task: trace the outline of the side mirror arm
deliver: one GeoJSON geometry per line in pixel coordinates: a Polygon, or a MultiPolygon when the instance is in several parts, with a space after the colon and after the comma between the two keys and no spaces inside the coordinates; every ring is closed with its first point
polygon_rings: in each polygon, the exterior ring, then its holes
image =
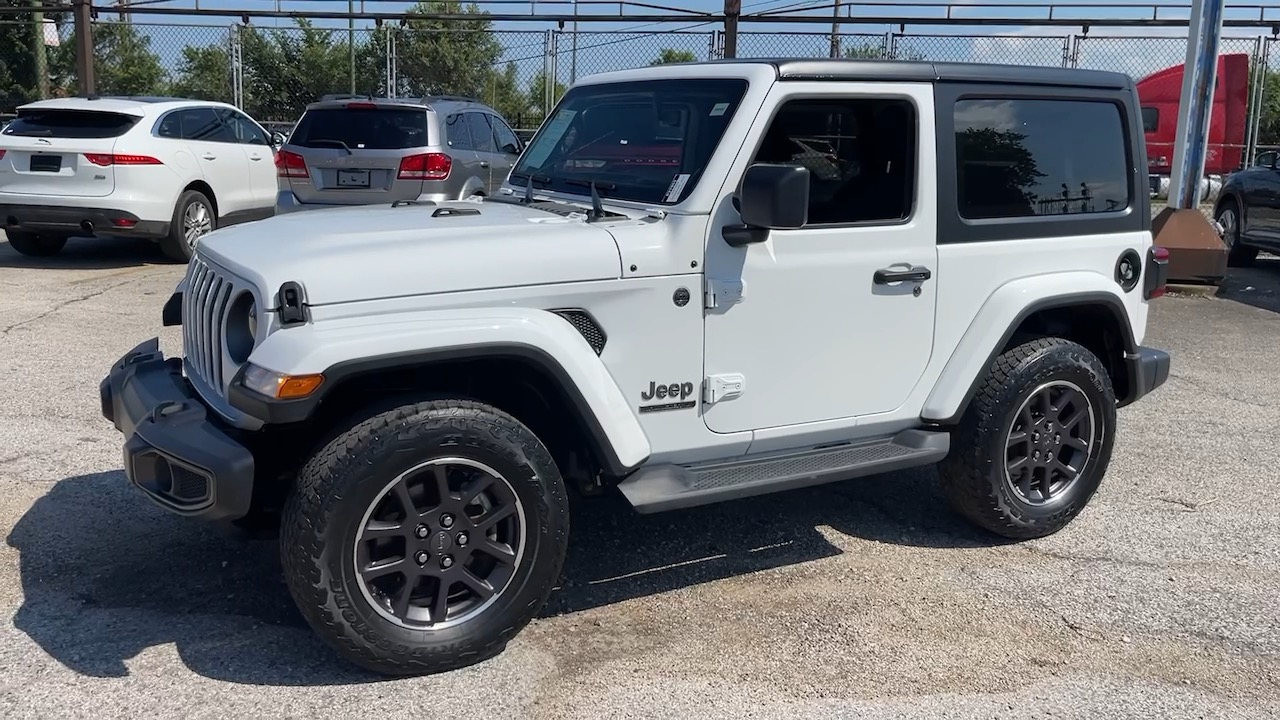
{"type": "Polygon", "coordinates": [[[727,244],[733,247],[744,247],[748,245],[763,242],[769,238],[769,229],[742,224],[731,224],[723,227],[721,233],[723,238],[727,244]]]}

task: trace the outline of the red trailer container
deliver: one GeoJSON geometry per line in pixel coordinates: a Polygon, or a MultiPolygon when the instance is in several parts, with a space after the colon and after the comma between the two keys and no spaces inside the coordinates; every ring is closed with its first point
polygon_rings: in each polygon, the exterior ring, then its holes
{"type": "MultiPolygon", "coordinates": [[[[1239,168],[1244,161],[1249,83],[1249,54],[1220,54],[1206,152],[1205,175],[1219,178],[1239,168]]],[[[1164,194],[1167,190],[1174,152],[1178,110],[1183,80],[1183,64],[1157,71],[1137,82],[1137,86],[1141,107],[1153,193],[1164,194]]]]}

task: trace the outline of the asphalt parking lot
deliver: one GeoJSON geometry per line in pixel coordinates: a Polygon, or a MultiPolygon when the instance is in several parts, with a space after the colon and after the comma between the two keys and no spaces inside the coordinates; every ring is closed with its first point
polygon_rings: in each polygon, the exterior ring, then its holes
{"type": "Polygon", "coordinates": [[[0,557],[0,716],[7,718],[286,717],[449,717],[464,713],[493,718],[1266,718],[1280,715],[1280,509],[1271,498],[1280,462],[1276,431],[1280,405],[1280,259],[1232,275],[1217,297],[1177,295],[1157,301],[1147,343],[1173,352],[1173,376],[1156,394],[1120,413],[1120,434],[1110,474],[1090,508],[1066,530],[1046,540],[1001,544],[972,530],[946,510],[928,471],[909,472],[665,515],[639,516],[610,505],[576,519],[566,578],[546,611],[500,657],[454,674],[390,681],[363,674],[336,660],[302,624],[280,579],[274,542],[238,538],[164,514],[127,486],[120,468],[119,436],[100,415],[95,387],[110,363],[133,345],[160,332],[165,350],[176,352],[178,335],[159,326],[160,308],[182,273],[148,245],[80,241],[56,258],[36,262],[0,248],[0,557]]]}

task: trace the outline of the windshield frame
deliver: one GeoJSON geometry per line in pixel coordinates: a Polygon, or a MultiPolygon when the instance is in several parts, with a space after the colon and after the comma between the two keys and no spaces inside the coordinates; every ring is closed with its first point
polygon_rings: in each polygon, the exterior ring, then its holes
{"type": "MultiPolygon", "coordinates": [[[[652,78],[583,84],[573,87],[563,96],[526,146],[506,182],[521,195],[531,181],[535,192],[560,194],[586,198],[591,194],[590,181],[596,181],[598,191],[603,201],[648,206],[674,206],[686,202],[695,191],[733,124],[737,114],[749,97],[751,83],[748,78],[736,76],[700,76],[652,78]],[[675,174],[662,183],[631,183],[617,173],[566,172],[565,168],[548,166],[575,159],[572,154],[594,146],[600,141],[586,142],[565,153],[557,147],[578,119],[578,114],[614,103],[597,104],[607,96],[623,103],[652,104],[656,98],[659,113],[673,111],[680,114],[683,124],[675,150],[679,157],[675,174]],[[663,101],[673,96],[698,96],[711,111],[694,114],[691,106],[663,101]],[[699,134],[702,115],[716,118],[719,128],[699,134]],[[532,158],[538,158],[538,167],[532,167],[532,158]]],[[[660,135],[664,125],[659,122],[652,127],[655,140],[674,140],[660,135]]]]}

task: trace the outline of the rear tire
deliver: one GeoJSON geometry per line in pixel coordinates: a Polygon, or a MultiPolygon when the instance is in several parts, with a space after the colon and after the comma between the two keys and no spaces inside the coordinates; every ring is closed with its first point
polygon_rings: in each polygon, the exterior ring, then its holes
{"type": "Polygon", "coordinates": [[[15,251],[26,256],[41,257],[47,257],[59,254],[68,242],[66,237],[42,235],[24,231],[6,230],[9,244],[15,251]]]}
{"type": "Polygon", "coordinates": [[[305,465],[285,509],[281,530],[282,563],[290,592],[310,627],[343,657],[367,669],[387,675],[413,675],[457,669],[494,656],[541,610],[559,577],[566,551],[569,526],[568,503],[563,480],[547,449],[529,429],[508,414],[477,402],[437,400],[403,405],[363,421],[332,440],[305,465]]]}
{"type": "Polygon", "coordinates": [[[1014,539],[1045,537],[1062,529],[1082,511],[1096,491],[1108,467],[1114,441],[1116,401],[1110,378],[1100,360],[1085,347],[1062,338],[1030,339],[1009,349],[994,360],[954,434],[952,451],[939,467],[942,489],[954,508],[971,522],[991,532],[1014,539]]]}
{"type": "Polygon", "coordinates": [[[165,256],[172,261],[184,263],[189,262],[200,239],[217,228],[217,218],[210,200],[201,192],[194,190],[188,190],[181,195],[176,205],[168,234],[160,242],[160,247],[165,256]]]}

